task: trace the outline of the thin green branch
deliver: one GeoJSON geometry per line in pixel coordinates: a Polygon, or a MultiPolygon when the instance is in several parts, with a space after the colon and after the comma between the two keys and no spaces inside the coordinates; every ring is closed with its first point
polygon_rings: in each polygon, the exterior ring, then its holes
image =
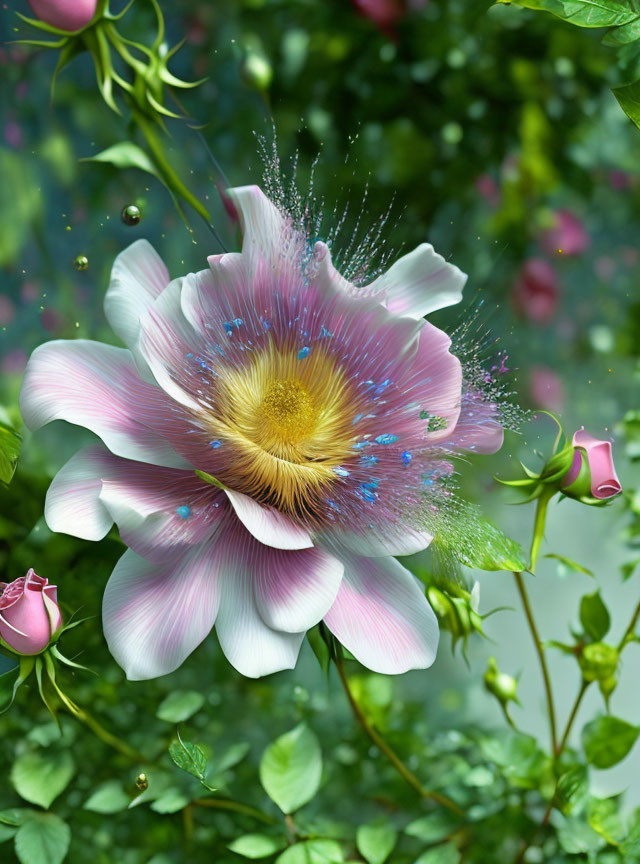
{"type": "Polygon", "coordinates": [[[464,811],[452,800],[446,796],[434,790],[427,789],[403,762],[375,728],[368,720],[362,711],[350,688],[344,668],[344,663],[342,657],[338,655],[334,660],[340,680],[355,718],[372,741],[385,756],[407,783],[422,798],[429,799],[441,805],[459,816],[464,817],[464,811]]]}

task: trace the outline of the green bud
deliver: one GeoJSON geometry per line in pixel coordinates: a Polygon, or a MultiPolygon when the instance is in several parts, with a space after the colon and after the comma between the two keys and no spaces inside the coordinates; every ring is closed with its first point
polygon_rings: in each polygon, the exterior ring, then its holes
{"type": "Polygon", "coordinates": [[[619,655],[617,649],[602,642],[596,642],[584,647],[579,658],[579,663],[584,680],[588,682],[598,681],[602,682],[614,678],[618,667],[619,655]]]}
{"type": "Polygon", "coordinates": [[[263,55],[252,52],[248,52],[244,59],[241,70],[242,77],[247,85],[261,92],[268,90],[273,78],[273,69],[270,63],[263,55]]]}
{"type": "Polygon", "coordinates": [[[475,632],[483,634],[481,617],[475,610],[475,600],[471,593],[453,582],[446,590],[432,586],[427,589],[427,597],[439,620],[441,628],[450,632],[452,637],[452,645],[453,649],[461,638],[465,647],[469,636],[475,632]]]}
{"type": "Polygon", "coordinates": [[[610,696],[617,687],[618,681],[615,675],[599,681],[599,688],[606,705],[608,706],[610,696]]]}
{"type": "Polygon", "coordinates": [[[500,703],[505,706],[511,701],[519,704],[517,693],[517,680],[509,674],[500,672],[494,657],[490,657],[488,661],[488,666],[483,678],[486,689],[497,698],[500,703]]]}

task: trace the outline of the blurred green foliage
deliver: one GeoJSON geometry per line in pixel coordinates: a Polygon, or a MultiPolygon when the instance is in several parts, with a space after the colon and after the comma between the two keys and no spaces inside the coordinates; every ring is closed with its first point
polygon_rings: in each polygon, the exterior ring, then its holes
{"type": "MultiPolygon", "coordinates": [[[[355,724],[333,669],[325,675],[307,648],[296,671],[249,682],[230,669],[211,637],[176,673],[153,682],[127,682],[106,649],[99,624],[102,590],[123,547],[115,532],[98,545],[50,533],[42,517],[48,479],[86,437],[75,428],[51,429],[25,440],[16,476],[19,383],[27,353],[47,338],[111,338],[100,306],[113,257],[131,240],[147,235],[178,274],[197,269],[222,246],[188,208],[189,231],[139,149],[144,146],[125,109],[120,119],[98,97],[89,57],[78,56],[59,75],[53,107],[48,98],[56,57],[7,42],[29,34],[12,12],[19,2],[1,10],[2,128],[0,202],[0,402],[0,578],[11,581],[32,566],[59,585],[64,611],[91,618],[64,636],[63,651],[99,674],[67,670],[59,676],[75,700],[145,758],[126,759],[64,713],[59,728],[38,701],[35,683],[22,687],[11,710],[0,717],[0,761],[7,779],[0,792],[0,856],[24,864],[172,864],[263,859],[281,864],[515,862],[528,843],[527,862],[640,862],[640,811],[622,812],[620,799],[590,792],[590,773],[625,758],[639,735],[635,723],[606,714],[584,725],[581,750],[566,748],[556,763],[543,744],[517,730],[483,729],[465,720],[465,693],[453,693],[421,672],[396,681],[347,665],[351,691],[364,716],[429,788],[452,798],[465,814],[462,818],[415,794],[355,724]],[[140,226],[125,226],[119,214],[130,203],[142,209],[140,226]],[[86,254],[89,268],[77,272],[71,262],[86,254]]],[[[262,171],[255,134],[271,137],[273,120],[285,173],[297,151],[303,187],[319,152],[312,193],[326,211],[325,226],[349,203],[342,244],[394,204],[384,232],[387,251],[407,249],[427,238],[470,274],[470,306],[441,313],[437,321],[451,326],[470,319],[487,356],[509,355],[510,378],[522,404],[564,411],[567,428],[585,423],[621,433],[616,457],[625,489],[625,538],[632,549],[640,544],[640,497],[626,481],[630,461],[638,459],[637,387],[640,351],[637,230],[640,219],[640,135],[615,101],[631,116],[640,57],[632,42],[612,51],[602,34],[535,11],[456,0],[433,0],[382,30],[346,0],[185,0],[163,3],[169,44],[188,41],[170,65],[182,79],[208,78],[180,99],[194,123],[166,118],[162,138],[171,166],[208,210],[224,246],[234,249],[238,238],[215,189],[223,170],[234,185],[260,181],[262,171]],[[579,252],[552,245],[558,211],[567,209],[583,227],[579,252]],[[547,262],[546,281],[522,273],[531,258],[547,262]],[[533,302],[542,296],[548,304],[541,319],[533,302]]],[[[614,688],[620,646],[604,645],[611,617],[597,590],[583,597],[572,643],[552,643],[573,659],[582,682],[597,681],[606,701],[614,688]]],[[[455,639],[479,639],[483,627],[464,578],[452,585],[421,565],[414,568],[441,604],[441,624],[455,639]]],[[[148,45],[156,26],[152,6],[137,0],[121,29],[148,45]]],[[[471,472],[468,493],[480,500],[492,469],[505,470],[506,456],[471,472]]],[[[523,566],[516,546],[496,535],[504,566],[523,566]]],[[[519,4],[568,13],[585,2],[519,4]]],[[[471,548],[465,563],[486,568],[487,560],[471,548]]],[[[570,572],[587,570],[564,556],[556,556],[570,572]]],[[[621,576],[638,577],[631,557],[621,576]]],[[[1,679],[8,700],[11,675],[1,679]]]]}

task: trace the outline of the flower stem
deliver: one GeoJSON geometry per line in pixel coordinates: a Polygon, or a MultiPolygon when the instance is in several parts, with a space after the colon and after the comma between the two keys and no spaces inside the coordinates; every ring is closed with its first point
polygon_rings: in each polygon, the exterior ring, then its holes
{"type": "Polygon", "coordinates": [[[634,611],[631,620],[620,641],[617,649],[619,653],[634,636],[634,632],[640,615],[640,601],[634,611]]]}
{"type": "Polygon", "coordinates": [[[448,809],[459,816],[464,816],[464,811],[452,800],[439,792],[425,788],[413,772],[407,767],[374,727],[367,719],[357,702],[350,688],[344,668],[343,658],[338,654],[334,659],[340,680],[352,711],[359,724],[372,741],[385,756],[403,778],[417,793],[422,798],[429,799],[448,809]]]}
{"type": "Polygon", "coordinates": [[[591,682],[587,681],[583,679],[569,716],[565,729],[557,749],[556,757],[559,757],[563,753],[568,741],[569,736],[579,710],[583,697],[591,682]]]}
{"type": "Polygon", "coordinates": [[[550,677],[543,646],[535,622],[523,578],[522,573],[514,571],[514,576],[537,653],[542,673],[546,697],[551,739],[552,754],[557,755],[557,740],[556,717],[550,677]]]}
{"type": "Polygon", "coordinates": [[[135,762],[149,762],[145,756],[132,748],[118,737],[104,728],[90,713],[81,708],[61,690],[56,680],[54,663],[49,655],[44,655],[46,669],[49,679],[62,703],[68,712],[85,725],[102,741],[128,758],[135,762]]]}
{"type": "Polygon", "coordinates": [[[215,798],[203,798],[192,801],[193,805],[224,810],[229,810],[242,813],[266,824],[275,824],[277,820],[257,809],[231,799],[215,798]]]}
{"type": "Polygon", "coordinates": [[[535,569],[541,545],[544,535],[547,511],[549,502],[555,493],[555,490],[544,490],[537,501],[531,547],[530,552],[530,563],[529,568],[532,573],[535,569]]]}

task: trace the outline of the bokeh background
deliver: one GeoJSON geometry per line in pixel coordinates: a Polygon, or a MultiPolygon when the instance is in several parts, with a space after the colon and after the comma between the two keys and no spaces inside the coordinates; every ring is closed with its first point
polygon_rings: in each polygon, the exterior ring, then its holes
{"type": "MultiPolygon", "coordinates": [[[[426,239],[470,275],[464,303],[433,318],[448,329],[474,319],[470,333],[482,341],[488,362],[505,364],[504,381],[522,408],[557,411],[568,432],[584,425],[592,434],[613,439],[617,470],[628,494],[603,512],[566,501],[551,508],[545,551],[569,555],[595,573],[619,636],[637,596],[637,578],[623,582],[619,566],[633,559],[640,502],[632,491],[638,480],[638,388],[640,345],[640,133],[621,112],[609,88],[632,75],[636,58],[616,58],[594,33],[515,8],[446,0],[384,2],[321,0],[164,0],[168,44],[187,39],[171,66],[183,79],[208,79],[182,99],[199,133],[180,120],[167,120],[170,159],[194,193],[211,207],[222,243],[233,249],[239,240],[218,199],[211,153],[233,186],[261,181],[260,136],[275,137],[287,180],[297,153],[299,185],[306,190],[315,161],[313,188],[326,225],[349,205],[341,243],[389,211],[382,255],[407,251],[426,239]]],[[[82,160],[131,135],[131,129],[100,100],[89,60],[81,56],[60,74],[53,103],[48,89],[56,59],[52,53],[10,44],[27,32],[13,12],[29,13],[26,3],[11,0],[0,9],[0,271],[0,404],[14,424],[22,370],[32,349],[47,339],[83,337],[113,341],[101,308],[114,256],[139,236],[150,240],[176,275],[201,268],[221,248],[193,213],[189,233],[163,187],[149,175],[82,160]],[[140,226],[123,225],[120,210],[133,202],[143,210],[140,226]],[[90,266],[80,273],[71,264],[79,253],[87,256],[90,266]]],[[[305,717],[321,728],[334,755],[331,808],[372,808],[351,796],[365,771],[376,773],[378,757],[355,742],[342,692],[326,681],[307,645],[297,669],[259,682],[245,681],[223,660],[213,635],[175,674],[154,682],[128,684],[106,650],[98,622],[102,589],[123,547],[115,534],[99,545],[51,535],[41,517],[48,479],[87,437],[80,430],[59,424],[25,440],[19,471],[9,489],[0,489],[0,579],[14,580],[30,566],[57,584],[66,607],[97,618],[69,636],[82,661],[99,672],[97,680],[74,675],[73,690],[136,746],[157,747],[173,730],[154,715],[162,699],[176,688],[202,691],[206,706],[188,722],[215,749],[246,739],[256,757],[273,735],[305,717]]],[[[504,720],[481,686],[487,655],[520,679],[521,708],[512,709],[518,727],[544,738],[543,694],[531,644],[520,614],[506,610],[486,620],[487,641],[471,639],[468,666],[450,652],[447,633],[434,669],[371,685],[390,728],[401,715],[410,722],[415,766],[429,777],[429,741],[460,726],[499,727],[504,720]]],[[[77,752],[78,774],[60,806],[76,812],[70,861],[166,862],[181,830],[178,816],[153,821],[135,810],[110,819],[79,809],[99,783],[115,776],[108,757],[98,763],[89,736],[70,722],[63,725],[77,752]]],[[[520,459],[535,468],[553,436],[551,420],[538,416],[507,436],[503,453],[471,464],[464,488],[508,534],[527,544],[532,520],[531,508],[506,506],[516,497],[494,483],[493,475],[514,476],[520,459]]],[[[595,590],[594,580],[544,558],[530,589],[544,639],[566,639],[582,593],[595,590]]],[[[48,741],[56,730],[24,692],[11,712],[0,717],[0,763],[8,767],[21,740],[48,741]]],[[[639,745],[618,769],[594,780],[602,794],[627,790],[629,804],[640,803],[639,745]]],[[[637,647],[629,648],[612,705],[619,716],[638,719],[637,647]]],[[[481,583],[481,611],[519,605],[509,574],[465,574],[481,583]]],[[[551,658],[560,712],[567,713],[579,682],[575,662],[559,654],[551,658]]],[[[155,26],[151,8],[138,1],[122,27],[147,42],[155,26]]],[[[228,828],[216,817],[195,828],[203,850],[228,828]]],[[[602,697],[593,689],[585,703],[585,717],[593,713],[602,697]]],[[[172,860],[210,860],[197,844],[189,858],[172,860]]],[[[126,788],[131,772],[123,766],[117,773],[126,788]]],[[[4,807],[16,802],[3,787],[4,807]]]]}

